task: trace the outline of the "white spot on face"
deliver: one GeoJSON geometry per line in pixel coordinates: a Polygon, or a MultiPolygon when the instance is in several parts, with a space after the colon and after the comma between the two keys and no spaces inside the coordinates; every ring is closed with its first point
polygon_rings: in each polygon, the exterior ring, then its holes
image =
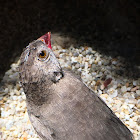
{"type": "Polygon", "coordinates": [[[24,61],[28,61],[29,54],[29,50],[25,56],[25,57],[24,61]]]}

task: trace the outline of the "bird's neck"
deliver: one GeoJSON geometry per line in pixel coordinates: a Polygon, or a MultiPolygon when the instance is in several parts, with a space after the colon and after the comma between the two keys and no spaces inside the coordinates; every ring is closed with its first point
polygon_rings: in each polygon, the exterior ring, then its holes
{"type": "Polygon", "coordinates": [[[33,83],[35,84],[30,84],[30,88],[29,86],[28,90],[26,90],[25,95],[26,93],[26,98],[28,103],[33,105],[36,106],[40,106],[44,104],[45,103],[46,103],[52,99],[51,89],[50,87],[52,86],[48,85],[44,84],[45,83],[39,84],[40,85],[33,83]]]}

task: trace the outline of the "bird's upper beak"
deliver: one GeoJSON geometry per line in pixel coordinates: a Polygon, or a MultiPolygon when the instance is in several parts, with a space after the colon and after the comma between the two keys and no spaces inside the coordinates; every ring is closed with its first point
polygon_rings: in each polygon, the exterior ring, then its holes
{"type": "Polygon", "coordinates": [[[39,38],[37,39],[40,40],[45,43],[48,47],[48,48],[52,49],[51,44],[51,32],[48,32],[39,38]]]}

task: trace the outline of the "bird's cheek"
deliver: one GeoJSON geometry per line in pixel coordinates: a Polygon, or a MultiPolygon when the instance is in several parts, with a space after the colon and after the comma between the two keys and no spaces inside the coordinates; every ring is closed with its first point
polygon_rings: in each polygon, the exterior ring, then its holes
{"type": "Polygon", "coordinates": [[[35,70],[32,70],[32,74],[34,77],[37,73],[35,70]]]}

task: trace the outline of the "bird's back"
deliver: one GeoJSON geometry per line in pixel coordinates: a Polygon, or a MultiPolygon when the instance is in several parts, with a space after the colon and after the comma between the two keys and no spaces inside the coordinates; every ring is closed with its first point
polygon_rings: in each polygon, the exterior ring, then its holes
{"type": "Polygon", "coordinates": [[[132,135],[128,128],[124,125],[101,99],[81,81],[82,80],[72,73],[68,71],[64,71],[64,77],[58,82],[54,84],[50,87],[51,92],[54,96],[50,103],[46,103],[42,105],[38,111],[40,116],[36,118],[34,114],[30,116],[33,125],[40,136],[45,140],[49,139],[64,140],[120,140],[132,140],[132,135]]]}

